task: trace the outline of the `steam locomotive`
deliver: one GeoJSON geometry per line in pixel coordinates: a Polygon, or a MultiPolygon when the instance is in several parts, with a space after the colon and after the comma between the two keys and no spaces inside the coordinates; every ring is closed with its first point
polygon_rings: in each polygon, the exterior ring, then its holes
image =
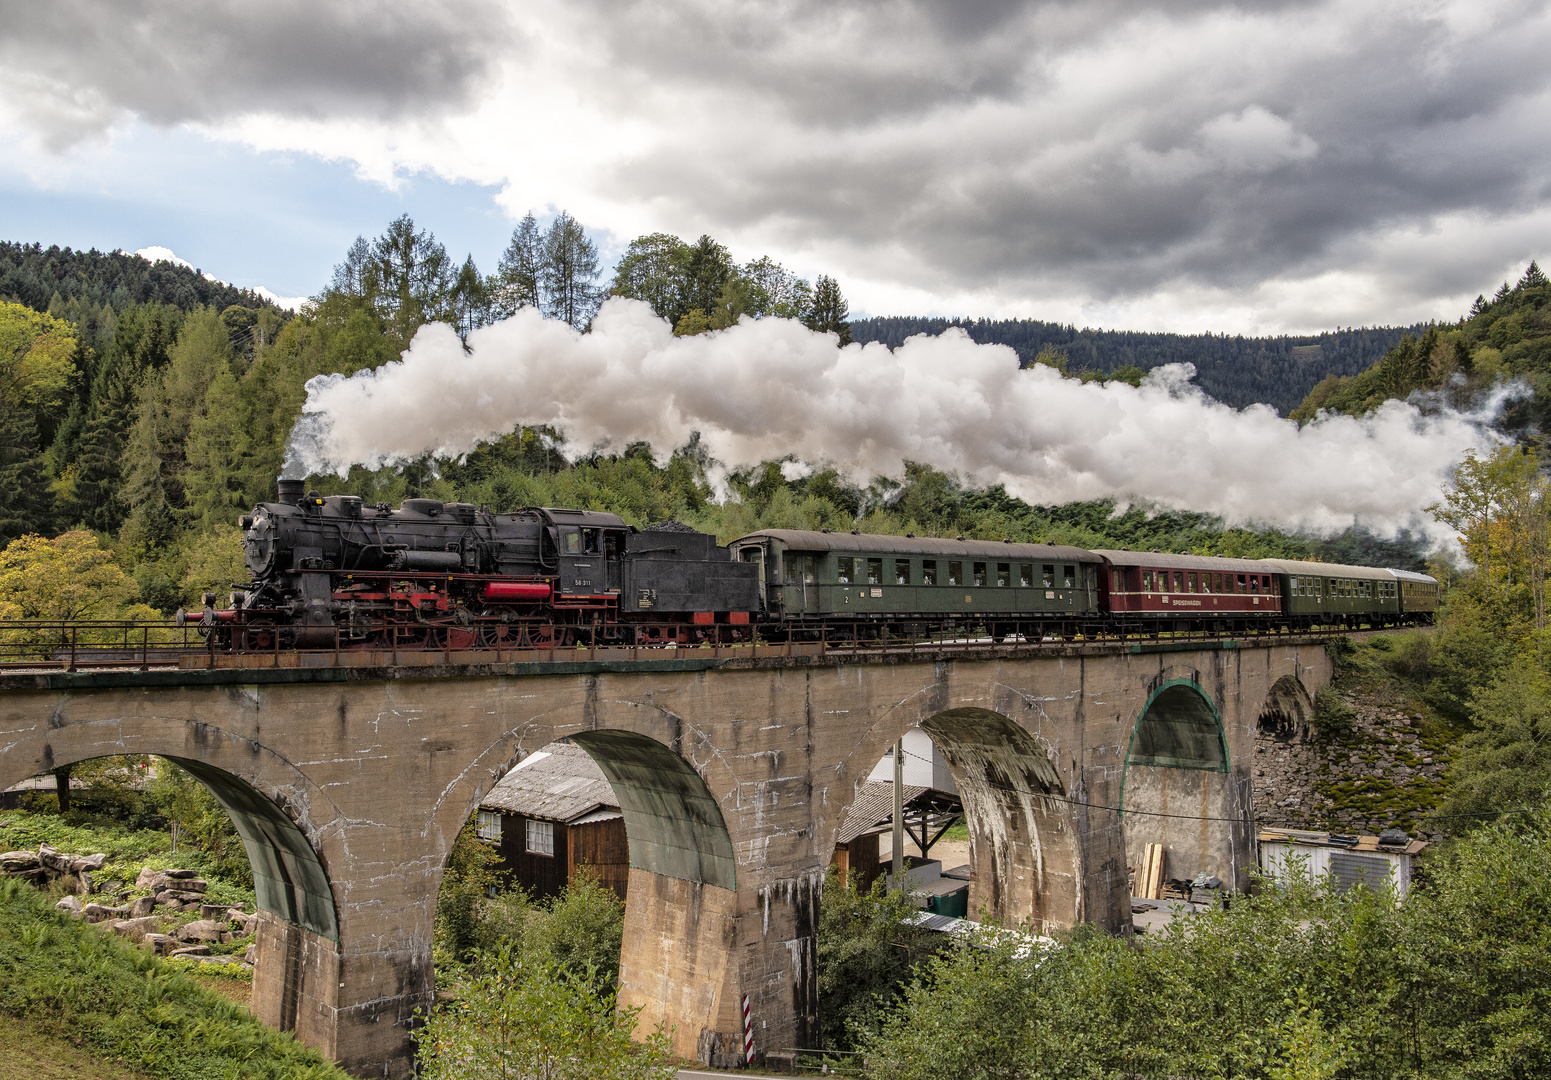
{"type": "Polygon", "coordinates": [[[997,639],[1199,630],[1233,633],[1259,629],[1395,625],[1430,621],[1439,596],[1435,579],[1404,571],[1314,563],[1191,556],[1016,543],[784,530],[756,531],[720,548],[713,537],[674,523],[637,530],[612,513],[535,507],[500,513],[466,503],[407,498],[397,510],[352,496],[303,493],[303,481],[281,479],[278,502],[261,504],[241,519],[251,583],[219,611],[208,594],[200,621],[221,644],[238,651],[290,648],[521,648],[588,644],[692,644],[753,640],[892,640],[976,631],[997,639]]]}

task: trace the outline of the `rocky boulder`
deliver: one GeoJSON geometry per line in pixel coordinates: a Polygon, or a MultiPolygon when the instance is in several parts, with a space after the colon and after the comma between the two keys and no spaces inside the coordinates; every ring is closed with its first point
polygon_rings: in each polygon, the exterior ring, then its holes
{"type": "Polygon", "coordinates": [[[112,923],[112,930],[116,933],[127,937],[136,942],[141,941],[147,934],[159,932],[161,920],[153,915],[147,917],[119,920],[112,923]]]}
{"type": "Polygon", "coordinates": [[[180,940],[190,942],[220,942],[224,929],[223,925],[213,920],[204,919],[192,921],[174,930],[171,935],[180,940]]]}

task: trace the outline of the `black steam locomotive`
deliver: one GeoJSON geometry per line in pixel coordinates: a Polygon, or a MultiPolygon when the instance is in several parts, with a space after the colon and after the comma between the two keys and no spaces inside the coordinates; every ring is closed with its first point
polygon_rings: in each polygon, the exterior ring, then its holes
{"type": "Polygon", "coordinates": [[[748,639],[759,604],[758,566],[734,562],[712,537],[681,525],[639,531],[611,513],[537,508],[498,513],[466,503],[407,498],[397,510],[347,495],[303,494],[303,481],[281,479],[278,502],[261,504],[241,519],[251,586],[232,594],[230,610],[216,610],[210,595],[201,621],[237,650],[298,647],[519,648],[577,644],[730,641],[748,639]]]}

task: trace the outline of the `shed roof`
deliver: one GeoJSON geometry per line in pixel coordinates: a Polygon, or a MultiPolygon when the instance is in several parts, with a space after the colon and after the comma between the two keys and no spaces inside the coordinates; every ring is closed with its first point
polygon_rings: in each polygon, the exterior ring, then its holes
{"type": "Polygon", "coordinates": [[[606,777],[585,751],[573,744],[556,743],[526,757],[515,765],[490,791],[480,805],[481,809],[516,814],[570,824],[601,809],[617,810],[619,804],[606,777]]]}
{"type": "Polygon", "coordinates": [[[792,550],[849,552],[909,555],[949,556],[989,559],[1040,559],[1097,562],[1093,553],[1081,548],[1057,545],[895,536],[875,534],[831,533],[808,530],[768,529],[747,534],[731,542],[730,547],[742,542],[766,537],[780,541],[792,550]]]}

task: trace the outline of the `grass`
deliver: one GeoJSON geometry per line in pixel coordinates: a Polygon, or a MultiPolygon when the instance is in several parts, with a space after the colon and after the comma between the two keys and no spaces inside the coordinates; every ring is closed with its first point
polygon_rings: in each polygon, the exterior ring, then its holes
{"type": "MultiPolygon", "coordinates": [[[[82,855],[104,852],[108,858],[102,869],[91,874],[95,884],[118,881],[135,896],[148,891],[131,889],[142,867],[158,870],[181,868],[194,870],[208,882],[207,896],[212,903],[241,904],[253,911],[254,897],[253,890],[221,878],[213,860],[204,852],[188,844],[173,853],[169,834],[159,830],[134,830],[106,819],[75,813],[63,818],[55,814],[15,810],[0,812],[0,850],[34,850],[46,843],[61,851],[82,855]]],[[[111,903],[111,897],[92,897],[99,902],[111,903]]]]}
{"type": "Polygon", "coordinates": [[[130,1069],[124,1065],[95,1056],[69,1040],[43,1032],[36,1025],[23,1020],[9,1019],[0,1026],[0,1080],[79,1080],[84,1077],[100,1080],[145,1080],[148,1074],[130,1069]]]}
{"type": "Polygon", "coordinates": [[[108,1066],[120,1067],[123,1076],[142,1074],[162,1080],[346,1080],[346,1075],[316,1052],[263,1025],[242,1007],[210,989],[195,977],[99,929],[53,910],[49,898],[15,879],[0,880],[0,1014],[24,1021],[45,1047],[71,1046],[91,1056],[94,1065],[73,1075],[114,1076],[108,1066]]]}

